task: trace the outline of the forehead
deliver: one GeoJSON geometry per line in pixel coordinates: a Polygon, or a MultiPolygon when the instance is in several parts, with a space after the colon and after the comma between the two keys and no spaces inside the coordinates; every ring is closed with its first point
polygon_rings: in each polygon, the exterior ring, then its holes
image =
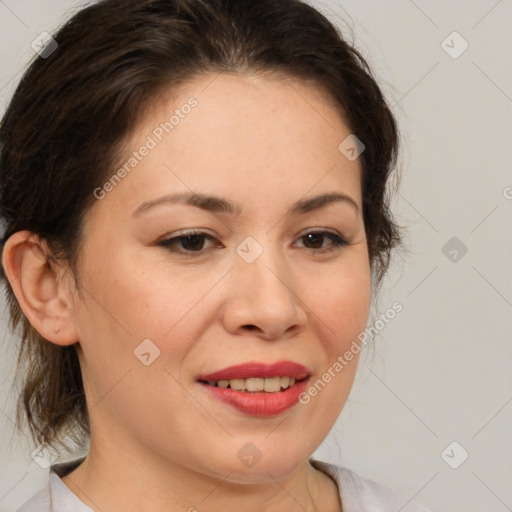
{"type": "Polygon", "coordinates": [[[185,192],[214,193],[242,204],[249,203],[261,208],[263,200],[269,209],[273,204],[294,203],[302,196],[334,190],[349,194],[360,205],[360,160],[350,161],[339,150],[340,144],[350,133],[339,112],[319,89],[307,84],[276,76],[220,74],[206,74],[166,92],[155,99],[125,143],[119,165],[125,164],[145,147],[143,158],[138,156],[133,166],[108,198],[112,205],[115,200],[131,208],[165,193],[185,192]]]}

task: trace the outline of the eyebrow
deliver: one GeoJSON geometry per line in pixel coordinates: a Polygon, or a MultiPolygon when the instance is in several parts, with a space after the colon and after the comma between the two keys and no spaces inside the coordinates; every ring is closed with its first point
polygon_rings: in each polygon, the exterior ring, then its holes
{"type": "MultiPolygon", "coordinates": [[[[144,202],[133,212],[133,217],[137,217],[151,209],[159,205],[166,204],[186,204],[214,213],[223,213],[231,215],[241,215],[243,206],[239,203],[233,203],[221,197],[191,192],[182,192],[163,196],[154,200],[144,202]]],[[[299,215],[323,208],[330,204],[337,203],[343,203],[351,205],[359,215],[360,208],[354,199],[347,195],[333,192],[299,200],[288,210],[287,215],[299,215]]]]}

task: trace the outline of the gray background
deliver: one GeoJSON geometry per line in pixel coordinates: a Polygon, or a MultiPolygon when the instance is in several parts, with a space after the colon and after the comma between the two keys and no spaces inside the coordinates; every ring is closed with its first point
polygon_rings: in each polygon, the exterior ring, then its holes
{"type": "MultiPolygon", "coordinates": [[[[343,27],[345,19],[353,28],[356,45],[371,64],[399,118],[405,143],[401,160],[402,184],[394,203],[399,222],[408,228],[407,253],[397,258],[380,295],[376,314],[385,312],[395,300],[403,303],[403,310],[373,341],[374,349],[363,359],[351,396],[336,426],[314,457],[348,467],[366,477],[414,496],[433,511],[474,512],[504,512],[512,509],[512,385],[510,332],[512,325],[512,176],[510,172],[512,120],[512,0],[449,1],[363,0],[310,2],[343,27]],[[453,58],[464,42],[450,33],[455,31],[470,45],[458,58],[453,58]],[[451,467],[460,464],[464,449],[470,456],[456,470],[451,467]],[[455,236],[455,245],[446,245],[455,236]]],[[[46,483],[47,473],[30,458],[32,449],[24,432],[11,436],[15,390],[12,386],[17,343],[9,334],[2,302],[0,402],[0,511],[11,511],[46,483]]],[[[58,0],[0,0],[0,111],[3,112],[26,63],[32,55],[31,42],[41,31],[53,32],[65,17],[85,2],[58,0]]]]}

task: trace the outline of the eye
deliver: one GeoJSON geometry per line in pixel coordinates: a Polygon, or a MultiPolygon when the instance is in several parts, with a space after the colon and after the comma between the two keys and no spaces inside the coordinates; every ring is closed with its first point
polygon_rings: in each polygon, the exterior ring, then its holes
{"type": "MultiPolygon", "coordinates": [[[[195,257],[205,253],[204,247],[206,241],[215,242],[216,238],[206,233],[194,230],[172,238],[161,240],[157,245],[163,247],[172,252],[180,254],[184,256],[195,257]]],[[[349,245],[349,242],[340,236],[334,233],[326,231],[311,231],[298,238],[304,241],[305,245],[311,245],[314,247],[307,247],[313,254],[320,253],[328,253],[341,247],[349,245]],[[326,239],[331,241],[330,245],[324,246],[326,239]]],[[[212,244],[218,248],[224,247],[220,243],[212,244]]]]}
{"type": "Polygon", "coordinates": [[[349,245],[349,242],[340,236],[334,233],[325,231],[310,231],[299,238],[305,240],[308,245],[310,244],[314,246],[311,250],[314,254],[318,252],[323,253],[328,253],[337,249],[343,246],[349,245]],[[324,242],[326,238],[331,239],[331,244],[326,247],[322,247],[324,242]]]}
{"type": "Polygon", "coordinates": [[[157,245],[164,247],[172,252],[179,253],[186,256],[192,256],[192,257],[200,255],[204,253],[203,249],[205,244],[205,240],[216,241],[214,237],[206,233],[196,231],[192,231],[173,238],[161,240],[157,245]],[[180,244],[182,248],[179,248],[180,244]]]}

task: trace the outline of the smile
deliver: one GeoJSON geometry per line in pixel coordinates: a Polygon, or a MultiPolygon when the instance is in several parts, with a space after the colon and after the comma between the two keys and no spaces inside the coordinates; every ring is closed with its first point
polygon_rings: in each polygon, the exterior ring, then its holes
{"type": "Polygon", "coordinates": [[[288,361],[284,361],[268,365],[263,363],[248,363],[229,367],[219,371],[199,376],[197,381],[211,397],[246,414],[261,417],[278,415],[297,404],[299,396],[306,388],[310,373],[308,369],[302,365],[288,361]]]}

